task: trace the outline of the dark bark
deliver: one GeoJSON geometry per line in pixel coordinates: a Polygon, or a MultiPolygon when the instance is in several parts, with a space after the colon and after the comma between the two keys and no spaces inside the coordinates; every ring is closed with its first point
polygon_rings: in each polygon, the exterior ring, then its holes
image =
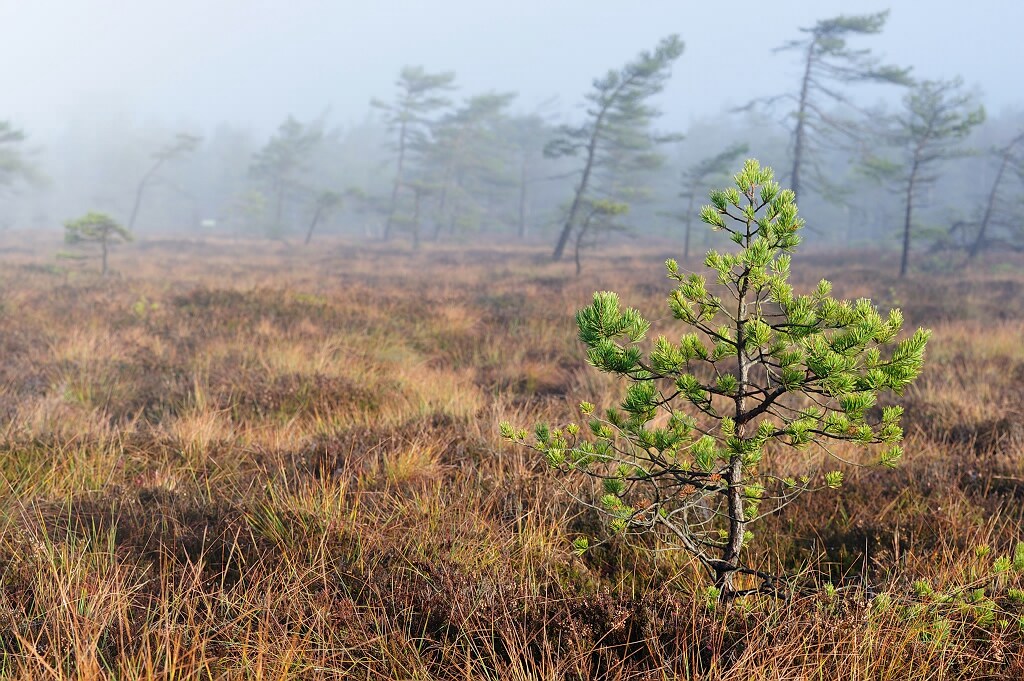
{"type": "Polygon", "coordinates": [[[984,213],[976,236],[968,251],[968,260],[972,259],[977,256],[984,244],[988,226],[991,220],[999,185],[1008,163],[1008,158],[1005,154],[1002,159],[990,192],[988,196],[984,213]]]}
{"type": "MultiPolygon", "coordinates": [[[[746,523],[744,504],[743,458],[741,454],[732,454],[725,477],[728,486],[727,499],[729,524],[727,542],[722,558],[722,564],[715,567],[716,575],[716,586],[725,595],[731,594],[735,589],[733,581],[736,571],[741,567],[739,563],[746,523]]],[[[736,322],[737,370],[737,382],[735,401],[735,434],[739,439],[744,437],[750,417],[746,409],[746,389],[749,379],[750,363],[745,352],[745,322],[747,318],[746,297],[748,290],[748,280],[745,274],[740,280],[737,299],[736,322]]],[[[750,242],[750,228],[748,224],[747,229],[747,242],[750,242]]]]}
{"type": "Polygon", "coordinates": [[[591,175],[595,164],[599,138],[604,131],[605,120],[609,111],[616,103],[624,90],[635,82],[639,75],[635,73],[629,77],[623,79],[607,98],[603,100],[602,105],[596,116],[586,149],[587,151],[586,161],[580,183],[575,194],[570,210],[552,255],[553,260],[560,260],[575,224],[577,214],[582,205],[588,188],[591,175]]]}
{"type": "Polygon", "coordinates": [[[561,232],[552,256],[553,260],[560,260],[575,224],[576,217],[587,191],[595,162],[599,137],[603,130],[604,121],[609,110],[627,84],[632,83],[632,78],[622,82],[604,103],[597,116],[586,148],[587,152],[585,166],[565,223],[561,232]]]}
{"type": "Polygon", "coordinates": [[[581,264],[581,253],[583,246],[584,239],[590,223],[589,218],[580,228],[577,232],[575,243],[574,256],[576,277],[579,277],[582,269],[581,264]]]}
{"type": "Polygon", "coordinates": [[[452,179],[452,168],[450,163],[446,168],[444,178],[438,203],[437,217],[435,221],[434,231],[432,237],[432,241],[439,241],[443,223],[445,211],[448,201],[449,186],[452,179]]]}
{"type": "Polygon", "coordinates": [[[597,123],[588,145],[587,158],[582,177],[577,189],[566,220],[552,255],[553,260],[560,260],[575,224],[575,220],[585,194],[587,190],[595,159],[597,140],[597,123]]]}

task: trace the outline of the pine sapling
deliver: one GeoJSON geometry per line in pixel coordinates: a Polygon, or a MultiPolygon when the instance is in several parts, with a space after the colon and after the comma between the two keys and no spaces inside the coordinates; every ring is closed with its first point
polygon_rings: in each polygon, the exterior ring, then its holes
{"type": "MultiPolygon", "coordinates": [[[[713,191],[699,217],[716,231],[725,231],[739,248],[731,252],[708,251],[704,263],[718,282],[712,288],[704,276],[684,273],[675,261],[666,262],[669,277],[676,283],[667,300],[673,316],[690,328],[679,337],[660,336],[647,343],[650,324],[636,309],[623,308],[615,292],[595,292],[592,304],[576,313],[576,322],[591,365],[624,379],[628,385],[620,405],[600,415],[590,402],[579,405],[587,426],[571,423],[555,429],[540,423],[531,434],[504,421],[500,428],[505,438],[538,451],[562,474],[582,474],[600,482],[604,495],[587,503],[607,515],[613,533],[653,534],[693,555],[713,579],[715,592],[725,599],[758,590],[779,594],[780,578],[746,566],[742,553],[753,537],[749,527],[809,490],[839,488],[844,477],[839,470],[821,471],[821,459],[838,458],[831,445],[842,442],[879,449],[878,463],[894,467],[901,457],[900,406],[877,407],[880,392],[901,393],[920,373],[929,332],[921,329],[899,341],[903,318],[896,308],[883,317],[869,300],[845,301],[831,297],[831,284],[823,280],[810,294],[798,295],[789,283],[791,253],[800,242],[801,219],[792,192],[778,187],[772,170],[751,159],[735,177],[735,187],[713,191]],[[783,469],[780,455],[786,448],[801,452],[799,470],[783,469]],[[756,588],[739,589],[736,574],[752,576],[756,588]]],[[[585,538],[573,544],[578,553],[589,547],[585,538]]]]}
{"type": "Polygon", "coordinates": [[[101,275],[106,276],[108,272],[108,254],[111,244],[133,241],[131,232],[105,213],[90,212],[79,218],[65,223],[65,243],[72,245],[87,243],[97,243],[100,249],[101,275]]]}

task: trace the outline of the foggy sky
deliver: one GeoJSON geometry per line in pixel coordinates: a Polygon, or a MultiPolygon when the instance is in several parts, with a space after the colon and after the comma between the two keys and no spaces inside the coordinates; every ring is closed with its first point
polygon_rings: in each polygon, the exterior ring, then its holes
{"type": "MultiPolygon", "coordinates": [[[[391,98],[394,76],[404,64],[420,64],[431,70],[455,70],[462,94],[493,90],[519,91],[521,111],[557,94],[559,111],[571,117],[591,79],[676,31],[687,46],[662,100],[667,114],[660,127],[684,129],[690,120],[757,97],[791,89],[799,73],[788,55],[772,55],[771,50],[820,18],[885,9],[884,2],[833,0],[734,0],[735,15],[724,16],[715,1],[665,0],[267,0],[0,0],[0,119],[9,118],[34,136],[62,129],[69,120],[119,113],[141,121],[209,127],[224,120],[266,132],[290,114],[309,120],[329,107],[333,121],[348,123],[365,118],[370,97],[391,98]]],[[[1001,0],[892,0],[890,21],[883,35],[856,41],[900,65],[913,64],[916,77],[943,78],[961,74],[969,85],[978,86],[989,109],[996,112],[1022,103],[1020,29],[1024,22],[1024,3],[1001,0]]]]}

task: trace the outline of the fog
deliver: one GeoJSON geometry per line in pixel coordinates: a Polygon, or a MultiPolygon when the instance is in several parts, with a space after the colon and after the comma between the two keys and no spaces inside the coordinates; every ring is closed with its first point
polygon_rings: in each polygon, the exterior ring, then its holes
{"type": "MultiPolygon", "coordinates": [[[[887,8],[875,2],[782,0],[770,3],[739,0],[723,10],[718,3],[651,0],[641,3],[581,0],[499,2],[383,0],[375,2],[327,1],[186,0],[130,3],[122,0],[2,0],[0,58],[6,66],[0,96],[0,117],[27,136],[20,150],[32,163],[35,179],[0,195],[0,220],[4,226],[59,229],[63,220],[90,209],[106,210],[124,221],[153,155],[182,131],[203,138],[196,153],[169,163],[161,170],[164,189],[147,196],[140,231],[187,231],[204,219],[224,220],[253,187],[252,158],[288,117],[320,130],[325,140],[301,178],[308,191],[357,189],[366,199],[386,195],[393,175],[389,133],[370,99],[394,100],[396,76],[404,66],[419,65],[432,73],[454,71],[453,107],[476,93],[517,92],[508,114],[542,113],[547,124],[578,123],[585,114],[583,98],[594,78],[648,50],[667,34],[677,33],[686,46],[662,92],[652,99],[665,114],[652,122],[654,129],[686,135],[685,141],[662,149],[669,164],[648,182],[658,193],[656,206],[634,210],[632,223],[652,224],[656,215],[678,212],[678,175],[689,163],[740,140],[767,161],[786,167],[793,149],[786,110],[761,107],[742,115],[731,111],[754,100],[793,92],[802,74],[799,54],[774,52],[781,43],[806,36],[798,30],[828,17],[876,12],[887,8]]],[[[911,67],[914,79],[963,78],[965,91],[986,108],[989,120],[970,140],[978,149],[1005,140],[1020,122],[1019,26],[1024,25],[1024,5],[994,0],[963,3],[892,1],[887,24],[879,34],[850,38],[851,49],[867,49],[886,63],[911,67]]],[[[534,236],[552,236],[573,189],[571,179],[540,184],[529,200],[534,236]]],[[[906,90],[890,85],[844,85],[845,108],[896,111],[906,90]]],[[[326,229],[376,235],[381,225],[352,225],[353,201],[347,201],[344,216],[326,221],[326,229]]],[[[297,232],[314,208],[294,196],[277,209],[297,232]]],[[[963,215],[972,214],[987,189],[953,189],[963,215]]],[[[836,219],[833,201],[808,193],[807,205],[822,218],[836,219]]],[[[984,177],[990,168],[977,158],[944,177],[984,177]]],[[[538,178],[573,172],[571,163],[551,161],[538,178]]],[[[822,165],[842,167],[848,159],[832,149],[822,165]]],[[[465,236],[481,229],[478,225],[451,234],[465,236]]],[[[672,224],[653,230],[670,234],[672,224]]],[[[489,207],[506,200],[490,197],[489,207]]],[[[537,139],[537,155],[547,139],[537,139]]]]}
{"type": "MultiPolygon", "coordinates": [[[[679,123],[716,112],[724,105],[783,90],[792,82],[795,66],[772,56],[772,49],[821,17],[877,11],[888,6],[875,2],[780,0],[770,3],[739,0],[728,14],[714,3],[679,0],[646,0],[642,4],[587,0],[480,2],[465,0],[420,1],[277,0],[192,0],[129,2],[122,0],[5,0],[0,5],[0,59],[7,65],[2,94],[3,116],[31,130],[54,131],[76,116],[118,112],[142,121],[189,122],[206,127],[228,120],[266,133],[288,114],[310,119],[328,107],[343,123],[360,120],[371,97],[389,95],[391,81],[404,64],[421,64],[433,70],[455,70],[464,91],[516,90],[527,104],[558,95],[565,109],[575,105],[593,76],[623,62],[667,33],[678,32],[688,47],[664,96],[668,120],[679,123]]],[[[959,74],[983,90],[990,108],[996,111],[1019,102],[1019,27],[1024,24],[1024,5],[997,0],[972,2],[896,0],[885,32],[867,42],[895,63],[910,64],[921,78],[959,74]]]]}

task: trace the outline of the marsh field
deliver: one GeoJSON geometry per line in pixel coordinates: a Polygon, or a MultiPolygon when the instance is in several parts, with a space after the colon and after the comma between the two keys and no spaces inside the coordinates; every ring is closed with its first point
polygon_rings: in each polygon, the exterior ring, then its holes
{"type": "Polygon", "coordinates": [[[1020,387],[1024,379],[1024,275],[1020,266],[984,264],[899,281],[888,256],[809,254],[794,263],[794,284],[803,291],[828,275],[840,297],[870,296],[882,309],[901,306],[910,324],[934,329],[924,373],[905,395],[906,456],[896,470],[848,466],[839,492],[808,495],[759,524],[747,561],[761,569],[792,574],[799,587],[789,600],[754,595],[728,603],[708,602],[705,577],[682,552],[658,551],[655,543],[613,539],[578,557],[570,544],[578,534],[606,535],[603,523],[571,499],[574,493],[537,455],[501,441],[497,423],[565,422],[584,398],[606,406],[621,398],[621,386],[587,365],[572,317],[596,289],[611,289],[652,317],[657,332],[674,333],[664,302],[671,287],[661,266],[673,244],[637,245],[592,254],[578,279],[567,263],[551,263],[546,246],[383,248],[330,239],[308,248],[264,242],[150,240],[120,248],[111,258],[112,277],[53,260],[54,245],[4,237],[0,374],[0,497],[0,675],[25,679],[669,679],[867,679],[1020,678],[1024,673],[1024,456],[1020,387]]]}

